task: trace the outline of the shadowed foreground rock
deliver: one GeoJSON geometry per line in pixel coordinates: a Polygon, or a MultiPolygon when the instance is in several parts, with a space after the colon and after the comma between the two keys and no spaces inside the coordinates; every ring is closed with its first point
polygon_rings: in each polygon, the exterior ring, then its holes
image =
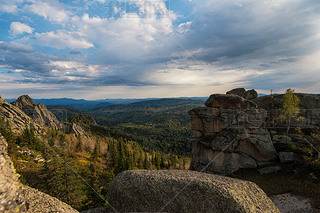
{"type": "Polygon", "coordinates": [[[174,170],[162,171],[140,170],[126,171],[117,176],[110,185],[109,192],[109,204],[118,212],[216,212],[224,213],[229,212],[280,212],[277,208],[264,192],[256,184],[246,181],[220,176],[192,171],[184,171],[174,170]]]}
{"type": "Polygon", "coordinates": [[[70,213],[76,213],[79,211],[77,211],[67,204],[61,201],[56,198],[44,193],[32,188],[25,186],[24,185],[23,190],[23,191],[26,203],[27,203],[28,209],[27,213],[42,213],[49,212],[70,213]]]}

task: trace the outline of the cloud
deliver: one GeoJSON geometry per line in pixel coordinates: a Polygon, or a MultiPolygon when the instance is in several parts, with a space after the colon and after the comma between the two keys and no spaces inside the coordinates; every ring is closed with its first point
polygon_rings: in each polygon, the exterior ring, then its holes
{"type": "MultiPolygon", "coordinates": [[[[156,92],[162,86],[168,88],[195,88],[204,92],[200,87],[219,90],[230,89],[234,86],[250,87],[265,90],[269,88],[281,90],[285,87],[309,88],[318,82],[320,38],[320,2],[312,0],[272,0],[256,1],[252,0],[232,1],[210,0],[204,2],[192,1],[194,8],[190,17],[181,17],[167,8],[164,1],[129,1],[119,0],[117,7],[113,7],[110,14],[95,14],[95,9],[72,8],[68,3],[62,4],[56,0],[52,1],[29,0],[23,8],[44,18],[48,21],[55,22],[54,27],[50,26],[30,36],[26,36],[15,43],[0,43],[1,64],[13,73],[23,76],[25,82],[56,84],[76,84],[96,88],[106,86],[140,86],[157,87],[156,92]],[[19,43],[30,44],[38,47],[50,47],[47,52],[38,52],[28,46],[19,43]],[[129,9],[120,4],[124,2],[128,3],[129,9]]],[[[92,6],[98,7],[100,1],[83,1],[92,6]]]]}
{"type": "Polygon", "coordinates": [[[95,46],[91,43],[80,37],[78,33],[61,31],[56,32],[58,33],[53,32],[39,33],[35,33],[36,43],[38,43],[44,46],[53,47],[59,49],[64,49],[68,47],[71,48],[85,49],[90,48],[95,46]]]}
{"type": "Polygon", "coordinates": [[[32,34],[34,30],[34,28],[32,28],[29,26],[23,23],[17,22],[12,22],[10,26],[10,31],[14,34],[20,34],[27,33],[32,34]]]}
{"type": "Polygon", "coordinates": [[[0,2],[0,13],[4,13],[2,12],[9,13],[16,13],[19,9],[18,10],[18,5],[22,3],[24,1],[22,0],[11,0],[9,1],[3,0],[1,1],[0,2]]]}
{"type": "Polygon", "coordinates": [[[66,10],[66,6],[58,1],[59,0],[28,0],[29,4],[24,7],[24,9],[43,17],[51,21],[57,22],[60,23],[67,21],[72,13],[68,10],[66,10]]]}
{"type": "Polygon", "coordinates": [[[27,45],[21,44],[14,42],[6,42],[0,41],[0,53],[14,53],[12,54],[21,53],[30,53],[34,51],[32,47],[27,45]]]}

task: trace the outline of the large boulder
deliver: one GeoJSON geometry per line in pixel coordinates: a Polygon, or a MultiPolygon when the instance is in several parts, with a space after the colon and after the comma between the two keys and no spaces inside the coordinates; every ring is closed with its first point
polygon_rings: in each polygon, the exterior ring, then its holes
{"type": "Polygon", "coordinates": [[[277,208],[262,190],[255,184],[251,182],[220,176],[190,171],[166,170],[161,171],[141,170],[134,170],[121,173],[113,180],[109,187],[109,197],[108,201],[110,205],[115,211],[122,212],[184,212],[215,212],[219,213],[248,212],[280,212],[277,208]]]}
{"type": "Polygon", "coordinates": [[[251,90],[246,91],[244,88],[235,88],[237,89],[233,89],[227,92],[226,94],[231,94],[236,95],[242,97],[247,100],[252,100],[258,97],[258,95],[257,91],[253,89],[251,90]]]}
{"type": "Polygon", "coordinates": [[[230,94],[212,94],[205,103],[205,104],[207,107],[211,107],[227,109],[253,109],[257,108],[257,105],[256,104],[241,97],[236,95],[230,94]]]}
{"type": "Polygon", "coordinates": [[[246,89],[244,88],[236,88],[231,90],[225,93],[227,94],[231,94],[236,95],[242,97],[243,97],[246,91],[246,89]]]}
{"type": "Polygon", "coordinates": [[[50,212],[69,213],[77,213],[78,211],[72,208],[72,207],[56,198],[44,193],[32,188],[25,186],[24,185],[23,190],[25,200],[28,205],[28,209],[27,213],[39,213],[50,212]]]}

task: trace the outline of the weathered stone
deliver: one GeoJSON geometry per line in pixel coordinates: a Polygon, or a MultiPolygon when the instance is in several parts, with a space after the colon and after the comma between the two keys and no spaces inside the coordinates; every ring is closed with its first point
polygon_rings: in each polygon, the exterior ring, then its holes
{"type": "Polygon", "coordinates": [[[7,103],[4,100],[0,106],[0,115],[4,121],[9,122],[14,133],[15,132],[22,132],[25,127],[25,124],[28,123],[28,124],[33,123],[36,130],[37,132],[40,128],[40,126],[36,123],[33,122],[31,118],[22,111],[22,110],[15,106],[7,103]]]}
{"type": "Polygon", "coordinates": [[[281,168],[280,166],[273,166],[271,167],[267,167],[259,169],[258,170],[259,173],[263,175],[274,173],[282,169],[281,168]]]}
{"type": "Polygon", "coordinates": [[[244,98],[247,100],[252,100],[258,97],[258,94],[256,90],[253,89],[251,90],[246,91],[243,97],[244,98]]]}
{"type": "Polygon", "coordinates": [[[289,136],[285,135],[274,135],[272,138],[273,141],[278,142],[292,142],[292,140],[289,136]]]}
{"type": "Polygon", "coordinates": [[[312,206],[313,201],[311,199],[295,195],[289,194],[291,193],[287,193],[285,194],[275,195],[270,197],[274,204],[278,207],[281,212],[286,213],[310,213],[315,212],[313,213],[320,212],[316,209],[313,209],[312,206]]]}
{"type": "MultiPolygon", "coordinates": [[[[18,179],[18,175],[14,171],[13,164],[7,153],[7,148],[8,144],[0,133],[0,148],[1,152],[0,157],[0,210],[6,210],[6,212],[26,212],[26,205],[25,201],[21,197],[22,192],[21,189],[21,185],[18,179]]],[[[0,211],[1,213],[5,211],[0,211]]]]}
{"type": "Polygon", "coordinates": [[[70,213],[77,213],[78,211],[74,209],[70,206],[68,204],[64,203],[56,198],[48,195],[35,189],[25,186],[23,186],[23,191],[25,200],[28,204],[28,209],[27,213],[38,213],[49,212],[70,213]]]}
{"type": "Polygon", "coordinates": [[[215,94],[211,95],[205,103],[205,104],[207,107],[211,107],[227,109],[253,109],[257,108],[257,105],[256,104],[241,97],[236,95],[228,94],[215,94]]]}
{"type": "Polygon", "coordinates": [[[83,129],[80,125],[73,123],[69,124],[71,123],[66,123],[64,124],[65,128],[65,132],[68,134],[74,134],[76,136],[83,136],[88,138],[89,137],[87,133],[83,129]]]}
{"type": "Polygon", "coordinates": [[[281,163],[288,163],[293,162],[295,161],[295,157],[293,152],[280,152],[278,153],[279,157],[281,163]]]}
{"type": "Polygon", "coordinates": [[[258,96],[258,94],[254,89],[246,91],[244,88],[235,88],[237,89],[233,89],[227,92],[226,94],[230,94],[237,95],[247,100],[251,100],[257,98],[258,96]]]}
{"type": "MultiPolygon", "coordinates": [[[[202,107],[190,110],[189,113],[191,115],[192,131],[193,138],[196,139],[193,145],[191,169],[199,171],[204,164],[204,160],[213,161],[204,171],[207,172],[231,173],[243,167],[238,159],[231,155],[233,153],[237,153],[245,156],[249,158],[247,161],[255,168],[257,164],[251,161],[273,161],[278,158],[277,153],[274,147],[269,133],[266,128],[264,128],[267,115],[267,111],[263,109],[226,109],[210,107],[202,107]],[[218,155],[221,151],[222,153],[218,155]]],[[[241,98],[242,102],[247,100],[241,98]]],[[[233,95],[239,99],[240,97],[233,95]]]]}
{"type": "Polygon", "coordinates": [[[244,88],[236,88],[234,89],[233,89],[227,92],[226,94],[231,94],[236,95],[242,97],[243,97],[246,91],[246,89],[244,88]]]}
{"type": "Polygon", "coordinates": [[[191,171],[165,170],[161,171],[139,170],[126,171],[118,175],[111,183],[109,189],[109,197],[108,201],[114,210],[120,212],[157,212],[161,211],[168,212],[224,212],[280,212],[277,208],[262,190],[256,184],[246,181],[225,177],[191,171]]]}
{"type": "Polygon", "coordinates": [[[16,101],[12,102],[11,104],[19,108],[20,109],[30,117],[33,121],[41,126],[47,126],[56,128],[56,129],[60,128],[60,123],[54,114],[48,110],[46,106],[43,104],[36,104],[28,95],[24,95],[19,97],[16,101]]]}
{"type": "Polygon", "coordinates": [[[214,173],[231,174],[236,171],[240,168],[256,168],[257,164],[253,158],[243,153],[232,153],[234,145],[233,143],[227,144],[223,147],[213,150],[210,145],[200,141],[198,142],[194,141],[193,143],[192,160],[190,168],[192,170],[200,171],[210,173],[214,173]],[[222,149],[223,151],[217,150],[222,149]]]}
{"type": "Polygon", "coordinates": [[[269,132],[265,129],[263,128],[254,128],[250,129],[243,129],[243,134],[245,137],[239,139],[238,144],[239,144],[235,149],[235,151],[241,152],[252,157],[253,158],[258,161],[271,161],[277,159],[277,153],[270,138],[269,132]]]}
{"type": "Polygon", "coordinates": [[[45,162],[45,160],[41,155],[37,155],[35,159],[34,157],[34,162],[39,163],[45,162]]]}

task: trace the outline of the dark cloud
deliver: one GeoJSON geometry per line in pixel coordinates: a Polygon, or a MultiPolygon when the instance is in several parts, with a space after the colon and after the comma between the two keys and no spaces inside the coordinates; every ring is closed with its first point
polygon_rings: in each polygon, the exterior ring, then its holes
{"type": "Polygon", "coordinates": [[[265,59],[269,60],[278,57],[283,57],[302,56],[311,51],[314,44],[312,41],[305,43],[315,35],[314,22],[311,20],[319,20],[319,12],[320,2],[312,1],[291,1],[284,2],[279,7],[266,5],[264,1],[244,1],[242,6],[235,5],[234,1],[227,1],[217,8],[212,3],[212,7],[200,8],[197,13],[188,33],[181,44],[187,49],[201,49],[203,50],[193,56],[198,60],[202,60],[209,63],[217,61],[221,63],[226,59],[230,65],[230,59],[234,59],[237,64],[237,58],[242,57],[242,59],[265,59]]]}
{"type": "Polygon", "coordinates": [[[83,53],[81,51],[75,50],[71,50],[70,49],[69,54],[74,55],[80,55],[83,53]]]}
{"type": "Polygon", "coordinates": [[[30,53],[34,52],[33,48],[29,46],[13,42],[8,43],[6,42],[0,42],[0,53],[30,53]]]}

